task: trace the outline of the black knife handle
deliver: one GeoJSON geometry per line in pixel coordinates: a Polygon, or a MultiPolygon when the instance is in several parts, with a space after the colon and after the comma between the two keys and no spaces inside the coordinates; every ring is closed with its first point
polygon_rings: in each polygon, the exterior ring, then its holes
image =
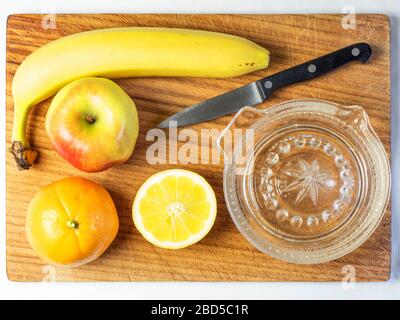
{"type": "Polygon", "coordinates": [[[372,48],[366,43],[357,43],[328,54],[280,72],[268,77],[262,79],[258,81],[266,98],[268,98],[275,90],[287,85],[315,78],[331,71],[339,67],[352,61],[360,61],[364,63],[368,61],[372,54],[372,48]]]}

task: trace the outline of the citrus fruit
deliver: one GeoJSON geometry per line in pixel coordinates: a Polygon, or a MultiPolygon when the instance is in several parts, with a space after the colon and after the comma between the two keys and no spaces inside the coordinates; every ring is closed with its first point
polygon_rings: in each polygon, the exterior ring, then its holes
{"type": "Polygon", "coordinates": [[[34,197],[30,203],[26,220],[26,230],[28,239],[31,246],[41,259],[51,264],[67,266],[78,266],[93,261],[103,254],[115,238],[119,227],[119,221],[115,206],[108,192],[100,185],[84,178],[70,177],[54,182],[42,188],[34,197]]]}
{"type": "Polygon", "coordinates": [[[212,188],[205,179],[196,173],[190,171],[178,169],[173,169],[160,172],[148,178],[139,190],[135,198],[133,206],[133,216],[134,224],[146,240],[159,247],[170,249],[177,249],[186,247],[195,243],[202,239],[210,230],[215,220],[217,208],[215,195],[212,188]]]}

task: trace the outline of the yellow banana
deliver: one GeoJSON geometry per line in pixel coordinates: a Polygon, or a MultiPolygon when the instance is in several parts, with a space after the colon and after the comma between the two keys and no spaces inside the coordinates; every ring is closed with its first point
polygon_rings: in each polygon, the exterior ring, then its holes
{"type": "Polygon", "coordinates": [[[126,27],[97,30],[79,33],[64,37],[49,43],[30,54],[19,67],[13,80],[12,91],[14,102],[14,120],[11,151],[20,169],[28,169],[37,156],[37,152],[31,148],[26,136],[26,124],[31,107],[53,95],[61,88],[70,82],[81,77],[96,76],[112,78],[135,77],[217,77],[234,77],[267,67],[269,62],[269,52],[255,43],[240,37],[226,34],[196,30],[165,28],[126,27]]]}

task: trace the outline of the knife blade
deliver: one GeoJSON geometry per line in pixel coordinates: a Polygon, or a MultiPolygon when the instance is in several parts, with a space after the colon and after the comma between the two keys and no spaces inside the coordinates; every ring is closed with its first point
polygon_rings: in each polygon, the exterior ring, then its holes
{"type": "Polygon", "coordinates": [[[318,77],[350,62],[354,61],[367,62],[370,58],[372,54],[372,48],[366,43],[356,43],[328,54],[282,71],[249,84],[191,106],[182,111],[177,113],[158,124],[158,128],[167,128],[170,126],[179,127],[215,119],[221,116],[233,113],[246,106],[255,106],[262,103],[270,97],[274,91],[288,85],[308,80],[318,77]]]}

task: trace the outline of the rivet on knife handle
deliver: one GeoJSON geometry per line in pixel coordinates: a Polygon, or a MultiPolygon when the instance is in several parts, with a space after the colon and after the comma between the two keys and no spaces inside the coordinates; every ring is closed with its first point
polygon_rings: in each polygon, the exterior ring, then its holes
{"type": "Polygon", "coordinates": [[[245,106],[254,106],[260,104],[270,97],[274,91],[284,86],[318,77],[350,62],[355,61],[366,62],[371,57],[372,51],[371,47],[366,43],[357,43],[328,54],[280,72],[244,86],[207,100],[191,106],[165,120],[158,125],[159,128],[166,128],[172,125],[178,127],[197,123],[214,119],[224,115],[233,113],[245,106]]]}
{"type": "Polygon", "coordinates": [[[357,43],[312,60],[280,72],[268,77],[259,80],[260,86],[264,92],[265,98],[269,97],[273,91],[287,85],[312,79],[327,73],[352,61],[360,61],[364,63],[369,60],[372,54],[372,48],[366,43],[357,43]]]}

